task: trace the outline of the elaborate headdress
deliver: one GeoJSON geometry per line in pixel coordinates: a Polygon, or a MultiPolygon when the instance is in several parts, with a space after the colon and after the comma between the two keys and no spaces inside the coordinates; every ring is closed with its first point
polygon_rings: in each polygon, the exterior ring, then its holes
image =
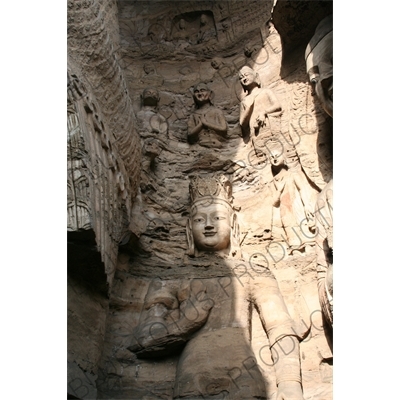
{"type": "Polygon", "coordinates": [[[233,198],[232,193],[232,185],[228,178],[223,175],[218,175],[220,176],[202,177],[196,176],[191,178],[189,189],[192,206],[192,208],[194,207],[196,202],[201,201],[214,200],[216,199],[224,201],[232,207],[233,198]]]}
{"type": "Polygon", "coordinates": [[[232,185],[228,178],[223,175],[215,175],[217,176],[205,177],[196,176],[191,178],[189,189],[191,203],[190,216],[187,225],[187,236],[189,247],[188,254],[195,257],[197,253],[192,233],[192,224],[191,217],[196,208],[200,203],[203,207],[209,205],[222,202],[227,205],[227,207],[230,211],[230,221],[231,233],[230,238],[229,253],[231,257],[241,257],[240,246],[240,233],[235,210],[233,206],[232,185]]]}

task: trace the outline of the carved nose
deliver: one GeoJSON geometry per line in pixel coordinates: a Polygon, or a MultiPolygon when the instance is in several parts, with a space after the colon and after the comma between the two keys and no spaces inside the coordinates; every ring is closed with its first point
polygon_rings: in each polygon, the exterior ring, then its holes
{"type": "Polygon", "coordinates": [[[213,230],[214,228],[214,226],[211,219],[209,218],[207,218],[205,222],[205,230],[213,230]]]}

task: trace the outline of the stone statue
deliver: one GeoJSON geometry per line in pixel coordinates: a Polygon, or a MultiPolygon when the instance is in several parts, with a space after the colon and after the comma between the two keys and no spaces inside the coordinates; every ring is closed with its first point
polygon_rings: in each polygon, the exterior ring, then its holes
{"type": "Polygon", "coordinates": [[[193,96],[197,108],[189,118],[188,125],[188,139],[189,143],[193,143],[197,142],[203,146],[213,148],[221,148],[226,139],[228,127],[226,120],[221,110],[212,105],[213,92],[209,89],[205,83],[200,83],[194,87],[193,96]]]}
{"type": "MultiPolygon", "coordinates": [[[[325,319],[329,326],[333,328],[333,180],[331,180],[321,192],[318,197],[315,209],[316,229],[317,272],[319,297],[322,311],[325,319]]],[[[323,19],[318,25],[314,35],[311,39],[306,49],[305,56],[307,72],[316,95],[323,108],[328,115],[333,118],[333,18],[332,15],[323,19]]]]}
{"type": "Polygon", "coordinates": [[[189,34],[186,28],[186,23],[185,19],[181,18],[179,21],[178,25],[178,29],[176,31],[173,35],[173,39],[176,40],[182,40],[189,41],[189,34]]]}
{"type": "Polygon", "coordinates": [[[210,26],[208,17],[206,14],[202,14],[200,18],[200,28],[197,34],[197,44],[204,43],[216,37],[215,31],[214,27],[210,26]]]}
{"type": "Polygon", "coordinates": [[[294,323],[288,312],[276,281],[269,268],[261,267],[245,277],[242,273],[238,279],[236,268],[246,268],[246,261],[235,262],[229,258],[229,252],[240,243],[231,243],[238,234],[238,227],[232,203],[232,190],[230,182],[222,177],[194,178],[189,186],[192,202],[188,226],[189,247],[193,246],[200,252],[199,259],[212,260],[208,265],[211,273],[216,259],[223,257],[225,270],[208,278],[180,280],[154,280],[149,286],[139,324],[135,329],[133,342],[129,349],[140,358],[157,357],[181,352],[176,372],[173,398],[199,399],[266,399],[266,386],[251,346],[251,330],[249,324],[252,312],[258,312],[269,341],[275,368],[278,400],[302,400],[298,338],[293,328],[294,323]]]}
{"type": "Polygon", "coordinates": [[[150,87],[151,86],[155,86],[157,87],[163,85],[164,81],[164,78],[158,74],[153,64],[151,63],[145,63],[143,67],[144,75],[140,78],[141,83],[150,87]]]}
{"type": "Polygon", "coordinates": [[[161,143],[159,139],[165,139],[168,131],[168,123],[164,116],[158,113],[157,109],[160,98],[158,90],[154,88],[145,88],[141,96],[142,102],[142,109],[136,114],[139,126],[139,133],[144,140],[142,150],[143,157],[142,161],[144,170],[153,169],[155,164],[155,158],[161,154],[161,143]]]}
{"type": "Polygon", "coordinates": [[[141,128],[149,133],[152,133],[165,135],[168,130],[168,124],[166,119],[162,115],[157,112],[158,105],[160,98],[158,90],[154,88],[146,88],[143,92],[141,98],[142,102],[142,106],[141,110],[137,114],[137,118],[141,128]]]}
{"type": "Polygon", "coordinates": [[[265,145],[265,140],[279,134],[280,132],[280,118],[282,110],[280,103],[271,89],[261,88],[261,82],[258,73],[249,67],[244,65],[239,72],[239,80],[246,95],[241,102],[240,107],[240,117],[239,121],[242,129],[243,137],[251,139],[255,149],[259,149],[265,145]]]}
{"type": "MultiPolygon", "coordinates": [[[[313,242],[315,228],[315,224],[312,199],[309,185],[306,177],[302,170],[289,170],[282,150],[272,149],[269,157],[273,178],[269,185],[271,196],[272,207],[279,207],[280,217],[282,225],[285,231],[289,248],[289,254],[293,254],[310,246],[313,242]],[[308,230],[307,234],[304,230],[308,230]]],[[[267,229],[272,230],[272,215],[268,214],[267,229]]]]}

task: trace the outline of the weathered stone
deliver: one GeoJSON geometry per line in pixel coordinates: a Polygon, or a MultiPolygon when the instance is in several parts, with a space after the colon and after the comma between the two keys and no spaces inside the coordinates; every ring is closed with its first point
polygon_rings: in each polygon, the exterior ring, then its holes
{"type": "MultiPolygon", "coordinates": [[[[332,93],[325,81],[318,86],[315,66],[303,56],[319,22],[330,13],[330,2],[258,1],[132,1],[96,0],[68,3],[68,164],[69,298],[68,347],[69,395],[82,398],[159,399],[187,398],[228,399],[257,398],[274,399],[282,393],[297,399],[332,399],[332,344],[323,314],[327,304],[319,300],[329,276],[326,255],[331,255],[332,239],[329,226],[322,225],[314,206],[318,199],[331,202],[328,183],[332,178],[332,121],[327,104],[317,98],[332,93]],[[77,387],[77,379],[87,382],[87,389],[77,387]]],[[[316,41],[307,54],[321,50],[316,41]]]]}

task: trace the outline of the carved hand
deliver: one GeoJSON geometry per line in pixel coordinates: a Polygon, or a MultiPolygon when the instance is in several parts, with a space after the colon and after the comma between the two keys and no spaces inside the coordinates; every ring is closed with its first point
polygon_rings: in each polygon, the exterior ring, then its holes
{"type": "Polygon", "coordinates": [[[258,125],[258,126],[263,127],[266,125],[266,119],[265,115],[264,115],[261,114],[256,117],[256,121],[258,125]]]}
{"type": "Polygon", "coordinates": [[[193,280],[188,293],[187,298],[180,303],[179,312],[179,317],[175,319],[171,315],[176,311],[167,309],[161,304],[156,304],[148,310],[148,318],[146,318],[146,322],[136,328],[133,333],[134,337],[132,344],[128,349],[133,352],[140,353],[143,358],[148,354],[155,353],[161,350],[165,352],[167,348],[173,348],[178,345],[183,344],[189,339],[190,335],[204,325],[214,304],[213,300],[209,299],[206,293],[206,289],[203,283],[197,280],[193,280]]]}
{"type": "Polygon", "coordinates": [[[181,317],[178,324],[183,331],[191,331],[203,325],[207,319],[211,309],[214,304],[213,300],[208,298],[204,284],[200,281],[194,280],[191,284],[191,290],[188,299],[183,301],[180,306],[181,317]]]}

